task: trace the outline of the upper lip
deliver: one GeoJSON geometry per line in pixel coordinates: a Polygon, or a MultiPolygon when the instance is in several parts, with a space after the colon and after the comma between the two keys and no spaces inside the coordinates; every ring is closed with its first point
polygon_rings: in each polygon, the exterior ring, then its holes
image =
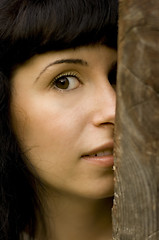
{"type": "Polygon", "coordinates": [[[83,154],[81,155],[83,156],[92,155],[97,153],[100,152],[108,150],[113,150],[114,146],[114,145],[113,141],[109,141],[111,142],[108,142],[100,146],[93,149],[88,152],[86,152],[83,154]]]}

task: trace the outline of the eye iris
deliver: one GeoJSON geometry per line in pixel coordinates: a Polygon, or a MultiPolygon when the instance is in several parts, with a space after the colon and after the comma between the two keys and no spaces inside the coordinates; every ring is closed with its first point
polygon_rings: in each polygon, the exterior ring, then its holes
{"type": "Polygon", "coordinates": [[[62,89],[67,89],[69,86],[69,82],[67,78],[68,77],[64,77],[59,79],[55,82],[56,87],[62,89]]]}

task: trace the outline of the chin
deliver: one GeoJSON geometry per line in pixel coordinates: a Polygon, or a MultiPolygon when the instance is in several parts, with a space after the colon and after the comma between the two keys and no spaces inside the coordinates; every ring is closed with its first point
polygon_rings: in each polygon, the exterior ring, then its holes
{"type": "Polygon", "coordinates": [[[97,187],[92,189],[86,190],[88,191],[84,194],[86,198],[97,200],[98,198],[98,200],[101,199],[110,198],[114,196],[114,184],[110,184],[112,185],[107,186],[107,188],[102,188],[98,186],[98,189],[97,187]]]}
{"type": "Polygon", "coordinates": [[[92,194],[92,196],[89,196],[93,198],[91,199],[97,199],[95,200],[100,199],[112,198],[114,195],[114,191],[112,190],[108,192],[103,193],[105,192],[102,193],[92,194]]]}

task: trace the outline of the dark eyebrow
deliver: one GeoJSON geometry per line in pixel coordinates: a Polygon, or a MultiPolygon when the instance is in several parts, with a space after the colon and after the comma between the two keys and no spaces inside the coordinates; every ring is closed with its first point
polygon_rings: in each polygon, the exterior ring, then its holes
{"type": "Polygon", "coordinates": [[[68,63],[70,63],[73,64],[71,63],[76,64],[87,65],[89,64],[85,61],[81,59],[60,59],[62,60],[58,60],[52,63],[55,64],[68,63]]]}
{"type": "Polygon", "coordinates": [[[35,81],[35,83],[46,70],[48,68],[53,65],[60,64],[66,64],[64,63],[71,64],[79,64],[84,66],[88,66],[88,63],[85,61],[81,59],[59,59],[61,60],[57,60],[49,64],[42,70],[38,76],[35,81]]]}

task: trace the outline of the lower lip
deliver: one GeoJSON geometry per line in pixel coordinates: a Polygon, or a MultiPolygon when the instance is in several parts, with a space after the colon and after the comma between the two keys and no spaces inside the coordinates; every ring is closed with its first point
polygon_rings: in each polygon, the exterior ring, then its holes
{"type": "Polygon", "coordinates": [[[114,163],[114,159],[113,155],[108,155],[110,156],[92,156],[94,157],[90,156],[91,157],[87,156],[83,156],[82,159],[89,162],[90,163],[101,166],[106,167],[112,167],[114,163]]]}

